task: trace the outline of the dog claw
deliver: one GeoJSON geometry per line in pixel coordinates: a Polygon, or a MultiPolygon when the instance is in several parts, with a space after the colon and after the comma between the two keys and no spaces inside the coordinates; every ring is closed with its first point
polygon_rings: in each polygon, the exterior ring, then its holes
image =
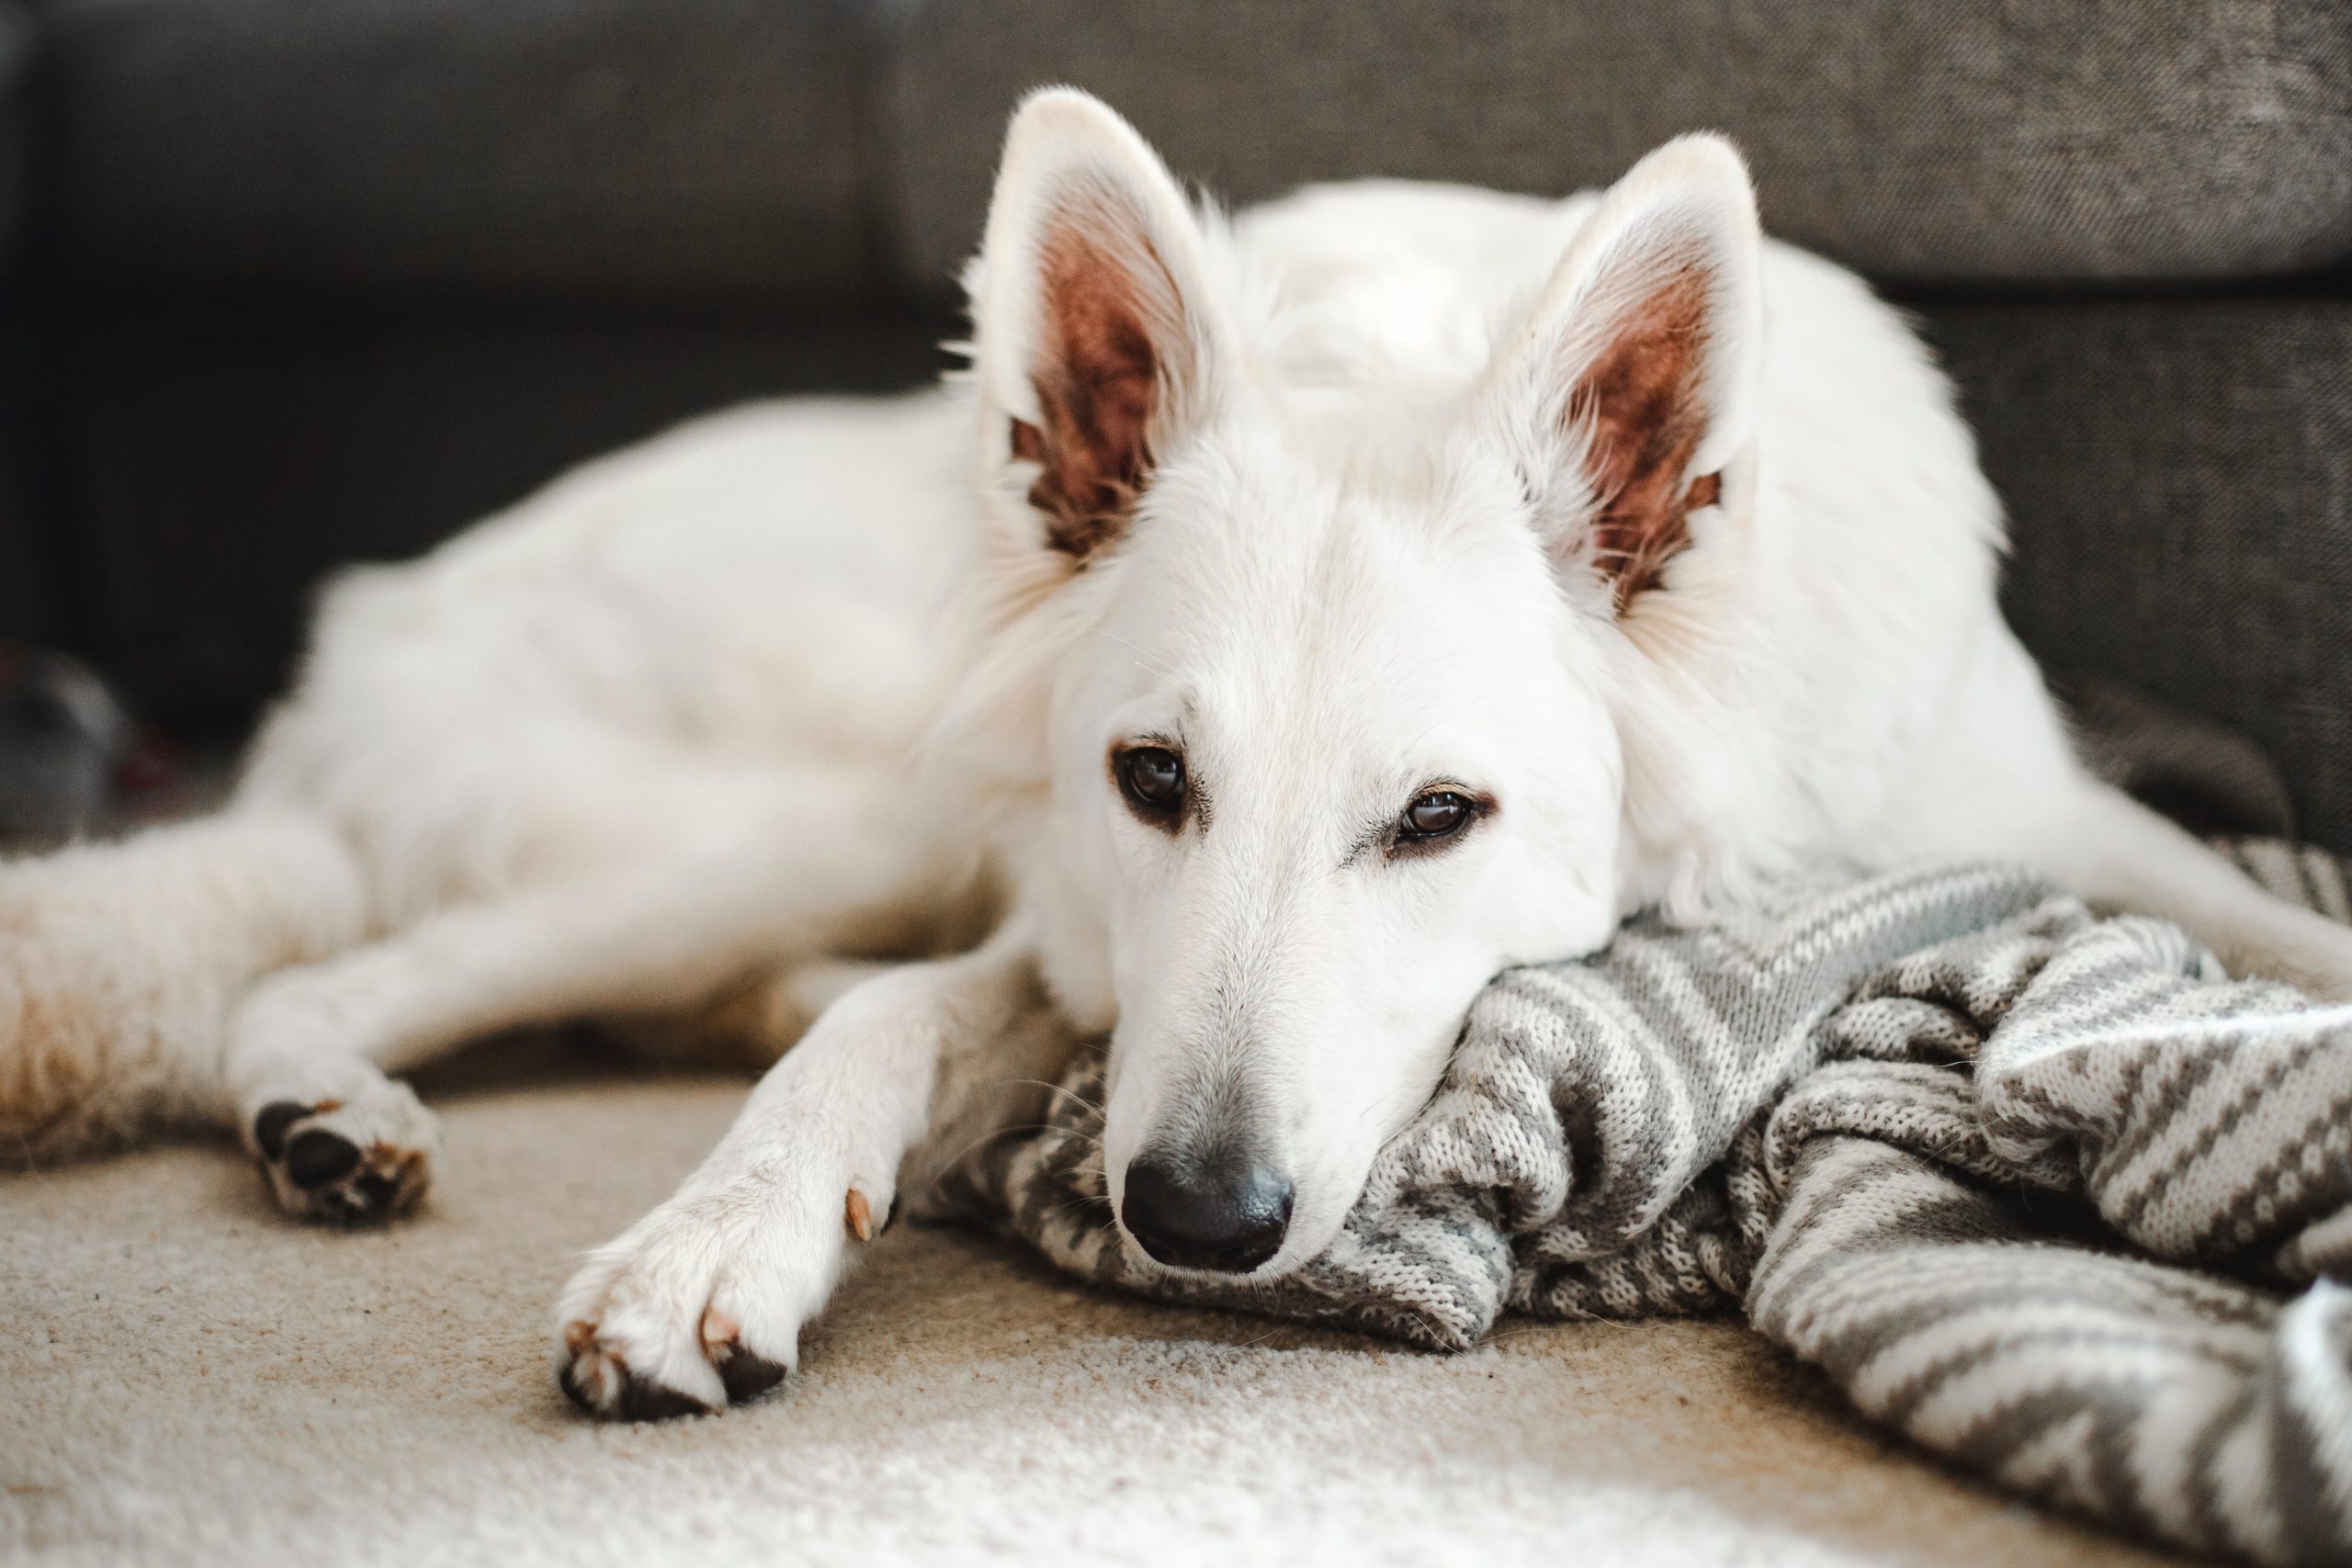
{"type": "Polygon", "coordinates": [[[748,1403],[781,1383],[791,1371],[787,1364],[764,1359],[745,1349],[739,1339],[730,1340],[712,1352],[711,1362],[719,1376],[731,1406],[748,1403]]]}
{"type": "Polygon", "coordinates": [[[643,1422],[715,1414],[715,1408],[701,1400],[657,1382],[635,1376],[618,1352],[605,1351],[597,1355],[592,1334],[579,1359],[567,1362],[558,1374],[560,1390],[584,1412],[596,1419],[643,1422]]]}
{"type": "Polygon", "coordinates": [[[561,1389],[580,1408],[597,1419],[636,1422],[717,1413],[719,1409],[750,1402],[781,1383],[790,1374],[790,1365],[752,1353],[741,1342],[742,1326],[736,1317],[714,1305],[706,1308],[698,1325],[702,1354],[725,1391],[718,1404],[633,1369],[620,1344],[601,1337],[593,1323],[575,1319],[560,1332],[564,1349],[557,1375],[561,1389]]]}
{"type": "Polygon", "coordinates": [[[861,1190],[852,1187],[847,1193],[845,1206],[845,1223],[850,1233],[860,1242],[871,1241],[874,1232],[873,1217],[869,1201],[861,1190]]]}

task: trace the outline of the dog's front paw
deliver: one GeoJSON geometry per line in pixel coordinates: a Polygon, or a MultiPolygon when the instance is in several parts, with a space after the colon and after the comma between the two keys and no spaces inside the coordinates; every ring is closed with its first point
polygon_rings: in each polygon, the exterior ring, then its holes
{"type": "Polygon", "coordinates": [[[438,1122],[405,1085],[372,1074],[342,1095],[267,1098],[245,1120],[246,1137],[276,1200],[286,1212],[299,1217],[345,1224],[385,1220],[411,1210],[430,1187],[439,1140],[438,1122]]]}
{"type": "Polygon", "coordinates": [[[797,1365],[799,1332],[821,1307],[842,1271],[850,1243],[872,1235],[874,1207],[859,1188],[843,1182],[759,1175],[678,1197],[592,1258],[563,1291],[558,1308],[557,1380],[572,1401],[599,1419],[643,1420],[715,1412],[755,1397],[780,1383],[797,1365]]]}

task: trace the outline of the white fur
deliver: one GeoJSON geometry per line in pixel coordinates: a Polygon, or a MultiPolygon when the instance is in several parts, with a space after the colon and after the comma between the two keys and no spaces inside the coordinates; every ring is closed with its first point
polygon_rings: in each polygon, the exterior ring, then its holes
{"type": "MultiPolygon", "coordinates": [[[[1092,99],[1054,91],[1016,117],[973,289],[976,368],[940,391],[889,401],[795,401],[709,419],[579,472],[413,566],[351,575],[329,597],[301,686],[270,722],[224,818],[0,870],[0,1129],[40,1153],[160,1118],[235,1118],[290,1100],[416,1192],[429,1176],[431,1119],[384,1076],[492,1029],[566,1017],[670,1020],[788,1045],[851,956],[956,953],[1003,888],[1012,914],[978,949],[889,971],[835,1001],[679,1196],[594,1258],[562,1297],[559,1362],[585,1402],[606,1414],[722,1404],[730,1357],[786,1363],[846,1261],[845,1194],[887,1215],[919,1145],[933,1167],[1001,1115],[974,1111],[988,1084],[1049,1077],[1073,1032],[1111,1036],[1106,1145],[1114,1194],[1139,1150],[1219,1138],[1238,1116],[1297,1190],[1276,1274],[1329,1240],[1377,1147],[1426,1098],[1470,997],[1499,966],[1590,952],[1636,907],[1701,913],[1802,858],[1992,854],[2034,862],[2093,896],[2179,919],[2237,962],[2352,993],[2352,938],[2262,895],[2183,834],[2086,778],[1994,597],[2000,516],[1944,382],[1903,322],[1847,273],[1758,237],[1745,170],[1719,141],[1669,143],[1609,192],[1554,203],[1450,187],[1376,183],[1311,190],[1230,220],[1193,209],[1135,132],[1092,99]],[[1124,537],[1083,564],[1048,547],[1008,429],[1037,419],[1038,263],[1050,225],[1071,223],[1151,278],[1148,317],[1166,355],[1151,477],[1124,537]],[[1589,441],[1566,391],[1650,284],[1678,268],[1702,278],[1710,320],[1697,380],[1705,429],[1689,472],[1723,479],[1658,586],[1616,612],[1590,546],[1589,441]],[[1108,781],[1110,747],[1177,736],[1215,813],[1173,836],[1138,823],[1108,781]],[[1484,791],[1499,807],[1445,853],[1393,861],[1364,841],[1433,780],[1484,791]]],[[[356,1201],[350,1180],[309,1190],[269,1163],[288,1208],[334,1215],[356,1201]]]]}

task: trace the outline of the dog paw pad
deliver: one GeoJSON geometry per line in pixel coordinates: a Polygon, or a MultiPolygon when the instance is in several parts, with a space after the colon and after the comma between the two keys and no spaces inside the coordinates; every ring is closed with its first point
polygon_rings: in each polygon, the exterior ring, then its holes
{"type": "Polygon", "coordinates": [[[351,1174],[360,1162],[360,1149],[338,1134],[321,1128],[311,1128],[294,1135],[285,1143],[284,1165],[290,1180],[305,1190],[315,1190],[351,1174]]]}
{"type": "Polygon", "coordinates": [[[378,1094],[355,1100],[272,1100],[250,1122],[253,1146],[271,1191],[284,1210],[304,1218],[344,1224],[380,1221],[410,1210],[430,1186],[431,1156],[439,1141],[433,1119],[403,1087],[386,1081],[378,1094]]]}
{"type": "Polygon", "coordinates": [[[311,1114],[311,1107],[291,1100],[278,1100],[265,1106],[256,1116],[254,1125],[254,1142],[261,1156],[267,1160],[277,1160],[283,1155],[289,1131],[294,1123],[311,1114]]]}

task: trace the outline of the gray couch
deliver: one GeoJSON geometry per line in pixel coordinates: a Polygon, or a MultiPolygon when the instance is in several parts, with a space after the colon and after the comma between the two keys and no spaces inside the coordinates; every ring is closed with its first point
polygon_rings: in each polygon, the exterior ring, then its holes
{"type": "Polygon", "coordinates": [[[410,553],[584,455],[718,401],[794,388],[894,386],[926,375],[952,320],[951,275],[975,239],[1004,114],[1032,84],[1075,81],[1120,105],[1181,170],[1242,201],[1311,179],[1385,173],[1555,192],[1603,181],[1674,131],[1719,127],[1748,150],[1776,231],[1858,267],[1917,312],[1959,379],[2014,521],[2013,619],[2054,670],[2116,676],[2250,732],[2283,761],[2309,834],[2352,851],[2352,6],[2340,0],[1651,0],[1651,4],[1257,0],[49,0],[1,12],[0,212],[23,237],[3,325],[18,348],[0,386],[0,631],[86,649],[166,720],[234,722],[283,678],[310,584],[336,560],[410,553]]]}

